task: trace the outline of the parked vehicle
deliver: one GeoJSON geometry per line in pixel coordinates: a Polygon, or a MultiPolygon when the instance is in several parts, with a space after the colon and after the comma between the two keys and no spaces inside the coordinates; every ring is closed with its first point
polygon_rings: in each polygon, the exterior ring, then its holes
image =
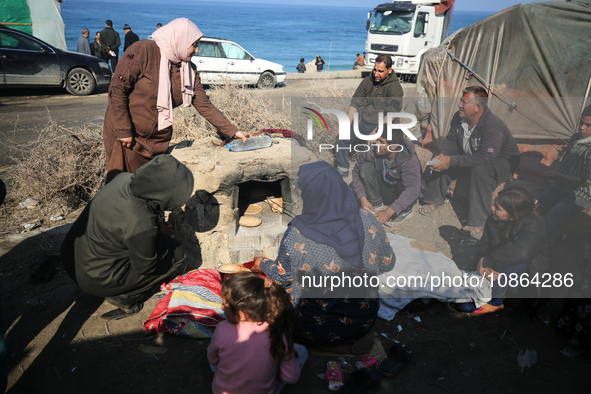
{"type": "Polygon", "coordinates": [[[65,87],[70,94],[83,96],[92,93],[97,87],[110,85],[112,74],[109,65],[103,60],[93,56],[58,49],[33,36],[0,24],[0,88],[9,89],[24,87],[65,87]]]}
{"type": "Polygon", "coordinates": [[[438,46],[447,36],[452,13],[455,0],[412,0],[408,1],[396,1],[379,5],[369,12],[366,27],[368,34],[365,49],[367,53],[365,61],[365,67],[372,69],[376,58],[381,54],[386,54],[392,57],[394,71],[399,74],[412,75],[414,79],[418,71],[422,55],[429,49],[438,46]]]}
{"type": "Polygon", "coordinates": [[[261,59],[256,58],[239,45],[226,39],[210,37],[203,37],[198,43],[198,53],[192,57],[192,61],[196,66],[203,84],[223,84],[232,83],[248,85],[256,85],[260,88],[267,89],[275,88],[276,83],[283,83],[286,78],[286,72],[282,65],[261,59]]]}

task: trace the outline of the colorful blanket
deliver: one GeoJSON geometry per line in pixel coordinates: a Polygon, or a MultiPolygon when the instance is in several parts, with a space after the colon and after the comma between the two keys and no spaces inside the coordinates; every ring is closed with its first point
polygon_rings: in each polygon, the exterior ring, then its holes
{"type": "Polygon", "coordinates": [[[143,325],[143,330],[148,334],[153,334],[161,332],[166,332],[183,337],[194,338],[211,338],[217,324],[226,319],[222,310],[221,287],[221,274],[215,269],[200,269],[191,271],[184,275],[179,276],[169,283],[161,286],[162,291],[155,296],[159,300],[153,312],[143,325]]]}

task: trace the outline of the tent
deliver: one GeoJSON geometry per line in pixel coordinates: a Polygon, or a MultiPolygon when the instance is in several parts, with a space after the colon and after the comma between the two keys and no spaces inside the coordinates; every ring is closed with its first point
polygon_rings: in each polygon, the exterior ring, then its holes
{"type": "Polygon", "coordinates": [[[464,88],[471,85],[480,85],[489,91],[489,106],[493,112],[503,119],[518,142],[529,144],[564,144],[578,128],[578,121],[583,108],[591,103],[588,99],[591,81],[591,0],[551,1],[519,4],[504,10],[486,19],[457,32],[444,41],[440,46],[426,52],[417,78],[416,95],[423,99],[416,102],[416,114],[419,119],[428,120],[433,140],[440,148],[449,129],[450,123],[464,88]]]}
{"type": "Polygon", "coordinates": [[[61,3],[64,0],[0,0],[0,23],[32,35],[39,38],[55,47],[63,50],[67,50],[65,35],[65,27],[61,13],[61,3]]]}

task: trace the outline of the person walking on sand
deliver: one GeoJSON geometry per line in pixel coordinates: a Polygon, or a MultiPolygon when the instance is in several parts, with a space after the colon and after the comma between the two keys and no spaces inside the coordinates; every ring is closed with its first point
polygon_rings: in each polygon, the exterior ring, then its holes
{"type": "Polygon", "coordinates": [[[320,55],[318,55],[316,59],[315,63],[317,70],[317,72],[319,72],[323,71],[323,67],[325,63],[323,59],[322,59],[320,55]]]}
{"type": "Polygon", "coordinates": [[[121,43],[119,34],[113,28],[113,22],[110,20],[106,20],[105,25],[106,27],[100,33],[101,41],[103,52],[103,58],[107,63],[110,61],[112,71],[114,74],[118,61],[118,54],[121,43]]]}
{"type": "Polygon", "coordinates": [[[124,52],[134,43],[140,40],[138,36],[132,31],[130,26],[127,24],[125,24],[123,29],[125,34],[124,47],[124,52]]]}
{"type": "Polygon", "coordinates": [[[152,40],[140,40],[125,52],[110,84],[103,131],[107,165],[107,183],[120,172],[133,172],[155,157],[167,151],[172,135],[173,109],[181,104],[185,107],[194,106],[200,114],[217,128],[218,134],[226,139],[234,138],[246,140],[251,134],[240,131],[212,104],[204,90],[194,66],[190,61],[193,54],[198,52],[198,43],[203,35],[197,26],[187,18],[178,18],[154,32],[152,40]]]}
{"type": "Polygon", "coordinates": [[[81,37],[78,38],[77,45],[77,52],[89,55],[92,55],[91,47],[89,39],[89,31],[87,28],[83,28],[81,37]]]}

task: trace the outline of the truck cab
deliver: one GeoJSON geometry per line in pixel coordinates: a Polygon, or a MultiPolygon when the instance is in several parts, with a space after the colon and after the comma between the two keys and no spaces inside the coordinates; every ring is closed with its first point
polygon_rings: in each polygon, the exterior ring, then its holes
{"type": "Polygon", "coordinates": [[[426,0],[413,0],[409,1],[395,1],[391,3],[382,3],[369,12],[366,27],[368,34],[365,50],[366,52],[365,67],[373,68],[376,58],[382,54],[390,55],[393,61],[393,69],[397,74],[408,75],[417,75],[422,54],[430,48],[438,46],[447,35],[453,7],[453,2],[443,13],[437,14],[442,9],[435,7],[440,5],[440,1],[426,0]]]}

